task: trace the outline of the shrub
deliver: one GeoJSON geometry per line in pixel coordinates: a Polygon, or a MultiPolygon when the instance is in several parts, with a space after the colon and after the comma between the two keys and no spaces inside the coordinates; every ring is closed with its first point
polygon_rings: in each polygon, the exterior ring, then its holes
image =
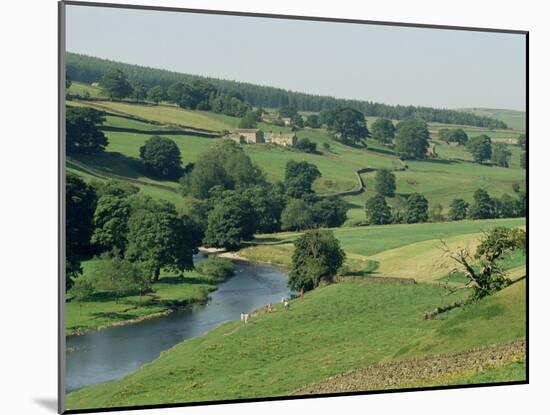
{"type": "Polygon", "coordinates": [[[222,281],[234,275],[235,271],[234,264],[229,260],[216,256],[209,256],[204,260],[196,266],[196,270],[203,275],[209,276],[218,281],[222,281]]]}

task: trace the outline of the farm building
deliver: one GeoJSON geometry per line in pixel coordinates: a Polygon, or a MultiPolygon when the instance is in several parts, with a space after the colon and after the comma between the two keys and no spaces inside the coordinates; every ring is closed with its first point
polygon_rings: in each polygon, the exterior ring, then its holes
{"type": "Polygon", "coordinates": [[[288,133],[284,133],[280,132],[278,133],[274,133],[270,135],[270,141],[271,143],[283,146],[287,146],[291,147],[296,145],[297,141],[297,138],[295,133],[294,132],[288,133]]]}
{"type": "Polygon", "coordinates": [[[99,83],[98,82],[94,82],[90,85],[93,87],[99,87],[99,83]]]}
{"type": "Polygon", "coordinates": [[[258,129],[237,129],[228,137],[239,144],[256,144],[265,142],[264,138],[264,134],[262,130],[258,129]]]}

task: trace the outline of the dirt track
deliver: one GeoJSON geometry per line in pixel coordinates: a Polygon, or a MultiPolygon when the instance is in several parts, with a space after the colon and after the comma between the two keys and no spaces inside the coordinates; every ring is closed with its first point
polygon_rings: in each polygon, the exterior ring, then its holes
{"type": "Polygon", "coordinates": [[[487,369],[501,366],[517,359],[524,359],[526,352],[525,338],[510,343],[495,345],[470,351],[427,358],[377,364],[326,379],[318,383],[307,386],[291,393],[291,395],[300,395],[330,393],[361,391],[396,388],[408,384],[436,379],[447,375],[487,369]]]}

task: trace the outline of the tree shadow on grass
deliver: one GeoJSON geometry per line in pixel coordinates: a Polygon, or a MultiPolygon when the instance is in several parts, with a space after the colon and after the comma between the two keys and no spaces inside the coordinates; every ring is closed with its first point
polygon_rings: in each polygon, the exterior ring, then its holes
{"type": "Polygon", "coordinates": [[[80,154],[72,157],[79,162],[90,166],[90,168],[99,170],[99,172],[108,175],[112,175],[121,176],[134,179],[144,176],[139,160],[129,157],[117,152],[104,152],[96,154],[80,154]]]}

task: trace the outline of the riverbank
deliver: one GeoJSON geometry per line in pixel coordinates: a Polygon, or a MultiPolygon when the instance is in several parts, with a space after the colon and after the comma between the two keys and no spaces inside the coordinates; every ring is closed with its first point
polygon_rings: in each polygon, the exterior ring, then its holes
{"type": "Polygon", "coordinates": [[[218,288],[208,277],[200,276],[194,273],[188,273],[182,278],[171,276],[164,276],[157,282],[152,285],[153,292],[141,296],[137,295],[127,296],[116,299],[106,293],[98,293],[89,301],[78,303],[70,301],[66,302],[66,335],[80,335],[92,330],[98,330],[110,327],[137,323],[146,320],[163,316],[196,303],[203,303],[207,302],[209,294],[218,288]]]}
{"type": "MultiPolygon", "coordinates": [[[[90,300],[79,303],[67,300],[65,310],[65,331],[67,336],[80,335],[92,330],[98,330],[110,327],[132,324],[163,316],[183,308],[196,304],[206,303],[211,292],[217,289],[220,279],[206,275],[202,275],[194,271],[185,271],[183,278],[162,272],[159,281],[153,283],[151,292],[141,295],[132,295],[116,298],[110,293],[102,292],[94,293],[90,300]]],[[[99,259],[93,259],[82,262],[83,276],[93,275],[99,259]]]]}

